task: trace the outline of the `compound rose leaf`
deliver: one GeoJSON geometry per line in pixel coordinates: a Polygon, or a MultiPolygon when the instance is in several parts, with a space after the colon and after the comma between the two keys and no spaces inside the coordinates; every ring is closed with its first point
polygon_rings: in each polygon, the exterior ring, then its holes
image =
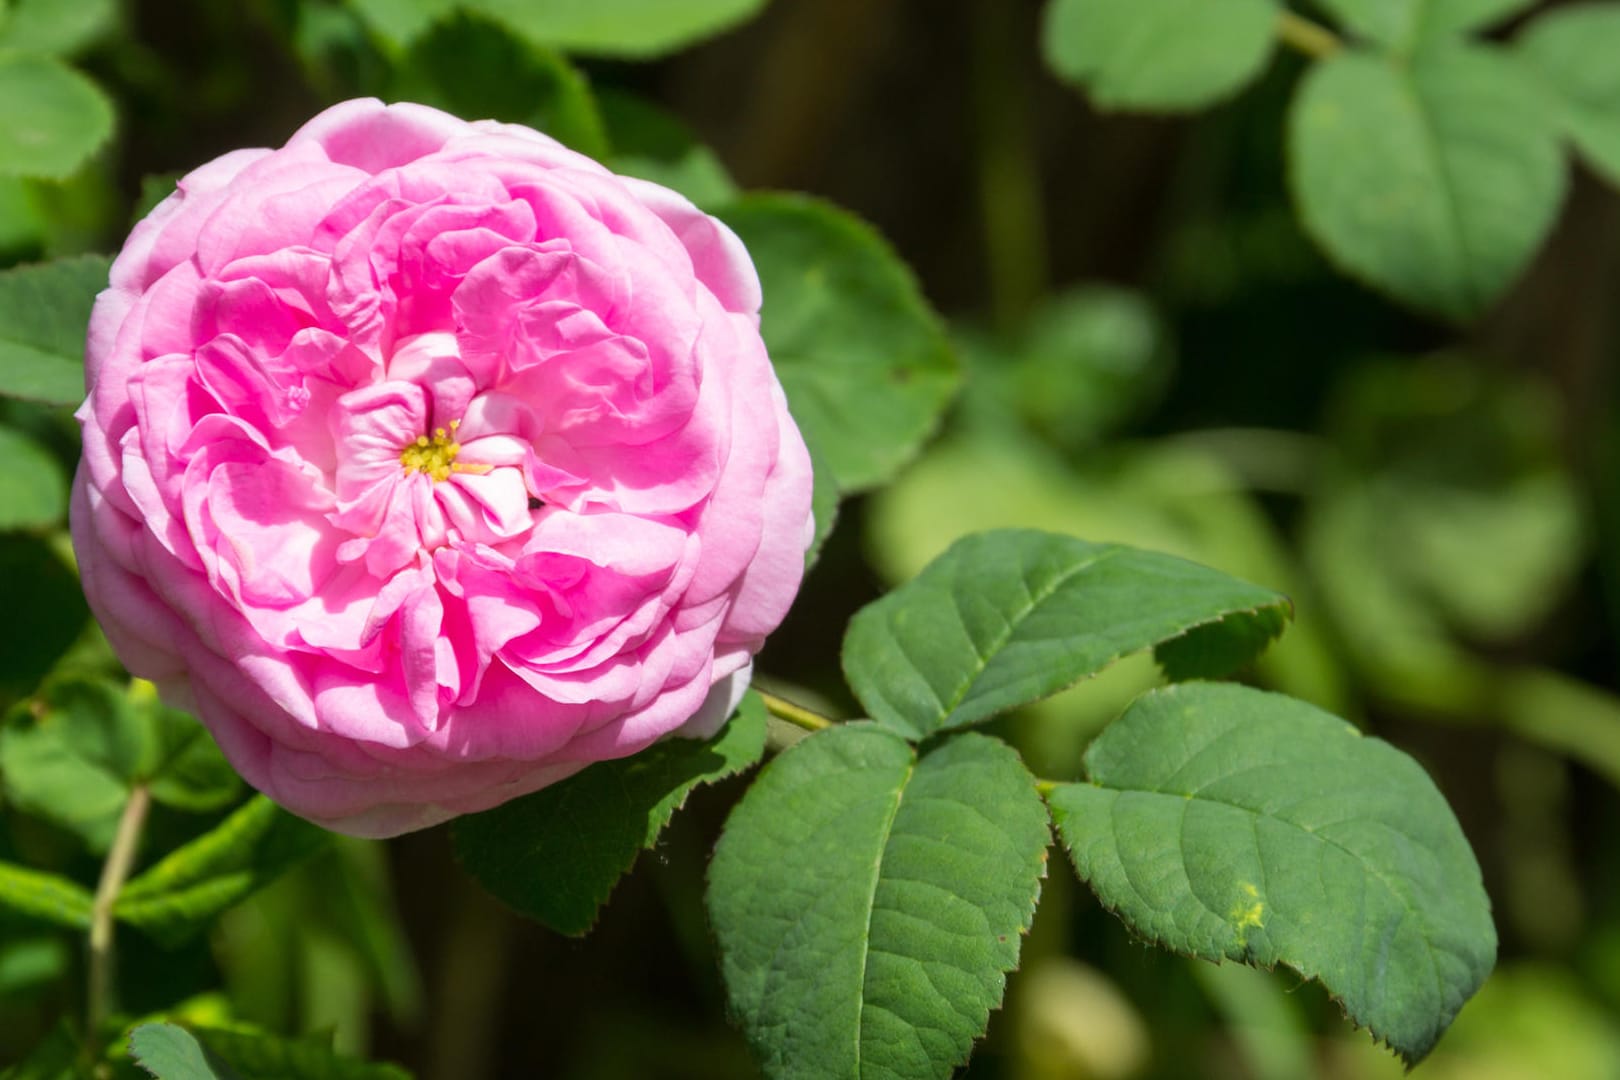
{"type": "Polygon", "coordinates": [[[818,732],[786,751],[766,768],[730,816],[710,867],[707,899],[730,1003],[769,1077],[947,1077],[964,1062],[1001,997],[1031,922],[1045,871],[1050,829],[1032,778],[1011,747],[981,734],[956,735],[921,757],[899,737],[867,723],[818,732]]]}
{"type": "Polygon", "coordinates": [[[669,738],[629,758],[600,762],[567,779],[486,812],[458,818],[452,829],[460,861],[486,889],[513,908],[564,934],[580,935],[590,931],[614,886],[632,867],[640,852],[653,846],[676,810],[699,784],[716,782],[750,767],[764,754],[766,710],[757,694],[749,693],[724,729],[709,740],[669,738]]]}
{"type": "Polygon", "coordinates": [[[1058,830],[1080,876],[1135,933],[1170,950],[1214,961],[1229,959],[1268,968],[1281,964],[1323,984],[1350,1017],[1413,1064],[1427,1053],[1494,965],[1496,938],[1478,864],[1445,799],[1415,761],[1383,741],[1363,736],[1348,723],[1297,700],[1236,685],[1188,683],[1145,694],[1093,743],[1085,757],[1090,782],[1060,785],[1048,797],[1058,830]]]}
{"type": "Polygon", "coordinates": [[[1033,530],[998,530],[964,537],[926,568],[917,578],[856,613],[843,643],[843,671],[872,719],[912,740],[977,723],[1066,688],[1124,656],[1157,645],[1161,662],[1172,678],[1229,673],[1260,653],[1282,626],[1290,607],[1283,595],[1172,556],[1033,530]]]}

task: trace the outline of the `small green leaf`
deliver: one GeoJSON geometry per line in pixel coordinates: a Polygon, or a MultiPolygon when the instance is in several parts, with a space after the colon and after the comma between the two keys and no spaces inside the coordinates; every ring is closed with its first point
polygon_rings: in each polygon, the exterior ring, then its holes
{"type": "Polygon", "coordinates": [[[94,899],[89,891],[69,879],[5,862],[0,862],[0,908],[78,930],[89,929],[94,899]]]}
{"type": "Polygon", "coordinates": [[[492,119],[535,127],[588,156],[599,158],[607,152],[607,139],[602,119],[584,75],[556,51],[520,40],[489,20],[459,15],[437,24],[418,38],[398,70],[394,96],[437,106],[469,119],[492,119]]]}
{"type": "Polygon", "coordinates": [[[1174,111],[1203,108],[1235,93],[1258,76],[1271,56],[1279,8],[1276,0],[1104,0],[1053,0],[1046,11],[1042,43],[1047,64],[1061,77],[1081,87],[1103,108],[1174,111]]]}
{"type": "Polygon", "coordinates": [[[1514,281],[1546,236],[1562,203],[1566,170],[1547,97],[1517,63],[1486,46],[1454,44],[1425,48],[1407,61],[1347,51],[1314,67],[1298,89],[1289,120],[1289,160],[1294,197],[1305,225],[1329,256],[1347,272],[1416,307],[1461,321],[1479,314],[1514,281]]]}
{"type": "Polygon", "coordinates": [[[700,206],[718,205],[736,199],[739,189],[716,156],[680,120],[655,105],[627,92],[609,90],[599,94],[599,103],[612,151],[605,163],[616,172],[645,179],[673,189],[700,206]]]}
{"type": "Polygon", "coordinates": [[[1169,949],[1210,960],[1231,959],[1267,968],[1281,963],[1324,985],[1354,1020],[1414,1064],[1426,1054],[1493,967],[1497,940],[1477,863],[1448,805],[1419,765],[1398,750],[1303,702],[1235,685],[1185,684],[1145,694],[1094,742],[1085,757],[1090,782],[1058,786],[1049,796],[1055,822],[1080,876],[1138,934],[1169,949]]]}
{"type": "Polygon", "coordinates": [[[408,1073],[394,1065],[368,1063],[335,1054],[327,1039],[316,1035],[292,1040],[252,1029],[195,1027],[189,1030],[167,1022],[139,1025],[130,1035],[130,1049],[139,1064],[157,1080],[411,1080],[408,1073]]]}
{"type": "Polygon", "coordinates": [[[1351,31],[1381,45],[1404,53],[1424,42],[1444,39],[1487,28],[1534,4],[1536,0],[1320,0],[1321,4],[1351,31]]]}
{"type": "Polygon", "coordinates": [[[280,809],[263,796],[256,796],[209,832],[174,851],[131,881],[123,890],[114,909],[119,918],[142,929],[167,945],[179,944],[207,926],[212,919],[313,854],[328,842],[331,834],[280,809]]]}
{"type": "Polygon", "coordinates": [[[1613,185],[1620,186],[1620,66],[1614,59],[1620,52],[1620,6],[1593,3],[1557,8],[1533,20],[1516,41],[1519,55],[1536,71],[1560,101],[1560,113],[1565,130],[1587,162],[1613,185]]]}
{"type": "Polygon", "coordinates": [[[672,816],[698,784],[715,782],[751,766],[764,754],[765,708],[757,695],[750,692],[724,729],[709,741],[671,738],[628,758],[597,763],[568,779],[486,812],[461,817],[452,828],[461,863],[493,894],[517,910],[564,934],[588,933],[617,881],[630,870],[641,850],[652,847],[672,816]]]}
{"type": "Polygon", "coordinates": [[[40,55],[0,53],[0,174],[64,180],[112,135],[113,107],[103,92],[83,74],[54,60],[40,55]]]}
{"type": "Polygon", "coordinates": [[[576,0],[464,0],[464,6],[498,19],[535,42],[572,53],[633,58],[643,58],[671,52],[729,29],[754,15],[763,7],[766,0],[594,0],[586,4],[576,0]]]}
{"type": "Polygon", "coordinates": [[[348,0],[349,4],[385,43],[397,50],[403,50],[429,29],[434,22],[450,14],[457,6],[457,0],[348,0]]]}
{"type": "Polygon", "coordinates": [[[0,272],[0,394],[51,404],[78,404],[85,396],[83,360],[88,319],[96,295],[107,286],[110,260],[99,256],[85,256],[0,272]]]}
{"type": "Polygon", "coordinates": [[[34,440],[11,428],[0,427],[0,460],[6,463],[0,474],[0,530],[45,528],[60,522],[65,514],[68,478],[57,460],[34,440]]]}
{"type": "Polygon", "coordinates": [[[141,1025],[133,1030],[129,1039],[130,1052],[138,1064],[157,1080],[242,1080],[238,1074],[200,1043],[191,1032],[172,1024],[155,1023],[141,1025]]]}
{"type": "Polygon", "coordinates": [[[116,24],[118,13],[117,0],[14,0],[8,18],[0,19],[0,50],[65,55],[76,52],[105,34],[116,24]]]}
{"type": "Polygon", "coordinates": [[[938,423],[960,380],[948,339],[905,264],[870,227],[845,212],[804,197],[753,194],[717,211],[720,217],[738,233],[755,261],[763,286],[762,333],[796,419],[813,451],[828,465],[842,492],[851,493],[886,481],[908,462],[938,423]]]}
{"type": "Polygon", "coordinates": [[[908,738],[923,739],[940,731],[976,724],[999,713],[1041,699],[1103,669],[1114,660],[1202,627],[1225,640],[1218,648],[1212,635],[1168,654],[1172,674],[1207,673],[1220,661],[1229,667],[1251,658],[1280,625],[1289,603],[1282,595],[1172,556],[1030,530],[1001,530],[973,535],[956,543],[912,581],[858,612],[845,635],[842,658],[849,684],[874,720],[908,738]]]}
{"type": "Polygon", "coordinates": [[[1032,778],[1010,747],[977,733],[952,737],[918,760],[907,743],[873,725],[843,725],[812,735],[783,753],[764,770],[729,818],[709,870],[708,904],[730,1003],[770,1077],[948,1077],[963,1063],[1001,997],[1033,915],[1045,869],[1049,830],[1032,778]]]}

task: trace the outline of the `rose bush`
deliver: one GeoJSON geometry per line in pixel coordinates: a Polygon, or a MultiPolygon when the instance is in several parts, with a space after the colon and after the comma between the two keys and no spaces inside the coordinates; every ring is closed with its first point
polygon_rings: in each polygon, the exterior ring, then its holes
{"type": "Polygon", "coordinates": [[[72,532],[89,601],[124,663],[206,723],[243,777],[294,812],[345,833],[388,836],[494,805],[674,733],[705,734],[726,718],[746,683],[753,655],[783,617],[798,587],[810,531],[810,462],[758,334],[759,285],[746,251],[730,231],[666,188],[618,176],[528,128],[463,121],[427,107],[359,100],[320,114],[280,149],[235,151],[195,171],[133,231],[93,312],[88,345],[83,454],[73,491],[72,532]]]}

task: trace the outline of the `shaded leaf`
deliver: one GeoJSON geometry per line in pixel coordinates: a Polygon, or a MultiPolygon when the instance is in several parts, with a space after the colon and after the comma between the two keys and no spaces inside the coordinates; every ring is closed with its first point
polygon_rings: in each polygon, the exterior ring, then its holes
{"type": "Polygon", "coordinates": [[[976,733],[945,740],[919,760],[904,740],[870,725],[847,725],[816,733],[787,750],[764,770],[729,818],[709,871],[708,904],[731,1005],[770,1077],[948,1077],[966,1058],[1001,997],[1033,915],[1045,867],[1049,830],[1032,778],[1009,746],[976,733]]]}
{"type": "Polygon", "coordinates": [[[84,75],[50,58],[33,54],[0,52],[0,173],[58,180],[70,176],[112,134],[113,107],[103,92],[84,75]]]}
{"type": "Polygon", "coordinates": [[[0,861],[0,908],[41,920],[79,930],[87,930],[90,925],[94,900],[90,892],[75,882],[60,876],[0,861]]]}
{"type": "Polygon", "coordinates": [[[1583,157],[1612,184],[1620,187],[1620,67],[1614,60],[1620,53],[1620,6],[1590,3],[1557,8],[1533,20],[1517,40],[1518,53],[1552,89],[1559,102],[1562,125],[1583,157]]]}
{"type": "Polygon", "coordinates": [[[1168,654],[1172,674],[1205,673],[1219,665],[1245,662],[1280,626],[1289,601],[1279,594],[1172,556],[1030,530],[1000,530],[970,536],[955,544],[912,581],[861,610],[850,623],[842,649],[844,671],[857,697],[875,721],[913,740],[980,722],[997,714],[1047,696],[1101,670],[1116,659],[1204,626],[1206,635],[1168,654]]]}
{"type": "Polygon", "coordinates": [[[76,52],[110,30],[116,24],[118,13],[117,0],[13,0],[8,17],[0,18],[0,50],[64,55],[76,52]]]}
{"type": "Polygon", "coordinates": [[[584,934],[595,924],[601,906],[643,849],[652,847],[674,813],[696,786],[726,778],[754,764],[764,752],[765,708],[757,695],[750,692],[728,724],[711,740],[670,738],[627,758],[596,763],[572,777],[488,811],[459,818],[452,829],[461,862],[486,889],[512,907],[565,934],[584,934]]]}
{"type": "Polygon", "coordinates": [[[1080,877],[1138,934],[1169,949],[1210,960],[1231,959],[1266,967],[1282,963],[1323,984],[1352,1018],[1413,1063],[1423,1058],[1490,971],[1497,942],[1477,864],[1454,815],[1421,767],[1387,743],[1363,736],[1342,720],[1290,698],[1233,685],[1191,683],[1147,693],[1097,739],[1085,755],[1089,782],[1057,786],[1047,798],[1080,877]]]}
{"type": "Polygon", "coordinates": [[[794,416],[816,456],[827,463],[840,489],[847,493],[873,486],[893,476],[913,455],[936,426],[960,378],[949,342],[902,259],[865,223],[826,204],[798,196],[750,195],[716,212],[746,243],[763,284],[762,333],[794,416]]]}
{"type": "Polygon", "coordinates": [[[1322,5],[1356,34],[1399,51],[1407,51],[1425,42],[1485,29],[1534,4],[1536,0],[1320,0],[1322,5]]]}
{"type": "Polygon", "coordinates": [[[85,396],[83,360],[90,309],[98,292],[107,287],[110,260],[100,256],[84,256],[0,272],[0,394],[51,404],[78,404],[85,396]]]}
{"type": "Polygon", "coordinates": [[[605,163],[616,172],[652,181],[675,190],[700,206],[718,205],[736,199],[739,190],[721,162],[680,120],[648,101],[622,91],[607,90],[599,95],[599,104],[612,150],[605,163]]]}
{"type": "Polygon", "coordinates": [[[31,438],[11,428],[0,427],[0,461],[4,461],[4,469],[0,471],[0,530],[47,527],[59,523],[65,515],[68,479],[55,457],[31,438]]]}
{"type": "Polygon", "coordinates": [[[642,58],[669,52],[729,29],[757,13],[766,0],[682,0],[676,4],[665,0],[591,0],[590,4],[571,0],[464,0],[465,6],[499,19],[537,43],[575,53],[642,58]]]}

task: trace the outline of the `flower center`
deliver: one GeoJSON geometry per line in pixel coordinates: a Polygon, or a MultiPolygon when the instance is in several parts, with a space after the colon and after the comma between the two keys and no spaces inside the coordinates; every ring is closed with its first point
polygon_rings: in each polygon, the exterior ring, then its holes
{"type": "Polygon", "coordinates": [[[461,448],[458,442],[452,441],[460,421],[450,421],[448,432],[444,427],[436,428],[431,438],[424,434],[403,449],[400,454],[400,461],[407,476],[419,472],[425,474],[436,482],[445,480],[454,472],[466,470],[467,466],[457,464],[455,460],[461,448]]]}

